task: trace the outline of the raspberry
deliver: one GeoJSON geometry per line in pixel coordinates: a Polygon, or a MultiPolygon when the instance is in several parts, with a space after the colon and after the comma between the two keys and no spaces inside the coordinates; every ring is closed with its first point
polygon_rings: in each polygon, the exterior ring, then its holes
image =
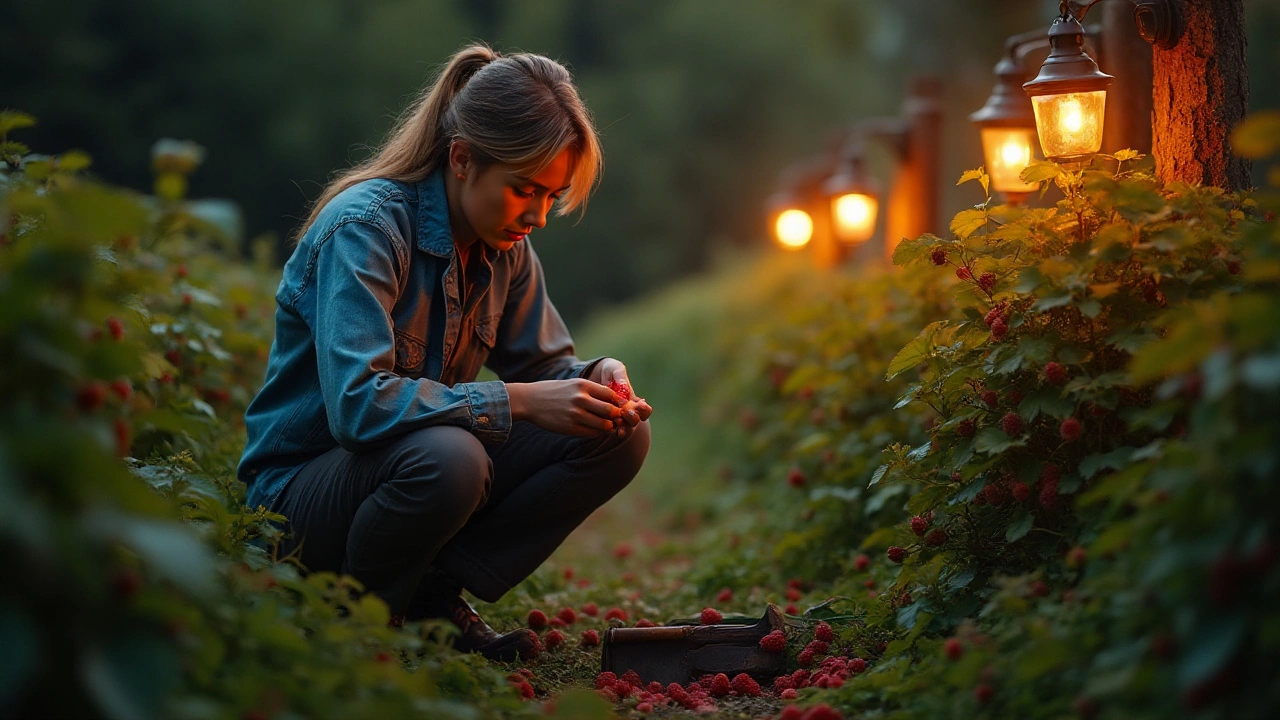
{"type": "Polygon", "coordinates": [[[1048,596],[1050,589],[1048,585],[1043,580],[1034,580],[1029,587],[1029,594],[1033,597],[1042,598],[1048,596]]]}
{"type": "Polygon", "coordinates": [[[722,603],[727,603],[732,601],[733,597],[733,591],[729,588],[725,587],[717,594],[716,601],[722,603]]]}
{"type": "Polygon", "coordinates": [[[902,563],[908,554],[904,548],[897,546],[890,546],[887,551],[887,556],[893,563],[902,563]]]}
{"type": "Polygon", "coordinates": [[[113,340],[118,342],[122,340],[124,335],[124,326],[122,321],[118,318],[113,316],[108,318],[106,322],[110,334],[113,340]]]}
{"type": "Polygon", "coordinates": [[[608,387],[616,394],[621,397],[624,402],[631,400],[631,392],[629,387],[625,384],[612,380],[608,383],[608,387]]]}
{"type": "Polygon", "coordinates": [[[992,408],[996,407],[999,402],[999,396],[995,391],[987,390],[982,393],[981,396],[983,403],[992,408]]]}
{"type": "Polygon", "coordinates": [[[125,457],[129,456],[131,447],[131,428],[128,422],[123,418],[116,418],[113,425],[114,436],[115,434],[117,457],[125,457]]]}
{"type": "Polygon", "coordinates": [[[965,419],[958,424],[956,430],[957,434],[961,437],[967,438],[973,436],[976,428],[975,422],[971,419],[965,419]]]}
{"type": "Polygon", "coordinates": [[[788,587],[785,593],[786,599],[793,602],[801,599],[802,594],[796,587],[788,587]]]}
{"type": "Polygon", "coordinates": [[[719,698],[729,694],[731,690],[731,681],[725,673],[718,673],[713,677],[710,687],[710,694],[715,697],[719,698]]]}
{"type": "Polygon", "coordinates": [[[789,472],[787,479],[788,484],[795,488],[803,487],[806,483],[806,475],[798,468],[792,467],[789,472]]]}
{"type": "Polygon", "coordinates": [[[790,675],[782,675],[775,678],[773,682],[773,687],[774,691],[779,693],[785,690],[795,688],[795,683],[790,675]]]}
{"type": "Polygon", "coordinates": [[[999,340],[1006,336],[1009,329],[1007,323],[1002,320],[998,320],[992,324],[990,328],[992,336],[995,340],[999,340]]]}
{"type": "Polygon", "coordinates": [[[963,480],[963,475],[958,471],[953,471],[950,476],[950,481],[958,483],[963,480]]]}
{"type": "Polygon", "coordinates": [[[517,689],[519,690],[520,694],[523,699],[533,699],[535,696],[535,690],[527,681],[523,681],[516,684],[517,689]]]}
{"type": "Polygon", "coordinates": [[[104,384],[95,380],[83,386],[76,394],[76,402],[79,408],[84,412],[92,412],[102,405],[106,392],[104,384]]]}
{"type": "Polygon", "coordinates": [[[797,606],[794,604],[788,604],[784,610],[785,614],[792,615],[798,615],[799,613],[797,606]]]}
{"type": "Polygon", "coordinates": [[[928,533],[928,534],[925,538],[925,545],[932,547],[937,547],[946,543],[948,538],[946,532],[940,529],[936,529],[928,533]]]}
{"type": "Polygon", "coordinates": [[[598,631],[594,629],[590,629],[583,632],[581,636],[580,643],[581,646],[590,647],[598,646],[600,642],[598,631]]]}
{"type": "Polygon", "coordinates": [[[929,521],[920,516],[913,516],[909,522],[912,532],[918,537],[923,537],[927,531],[929,526],[929,521]]]}
{"type": "Polygon", "coordinates": [[[112,391],[123,401],[127,401],[132,393],[132,387],[129,381],[125,379],[118,379],[111,384],[112,391]]]}
{"type": "Polygon", "coordinates": [[[946,640],[944,644],[944,652],[947,658],[953,661],[957,661],[962,657],[964,650],[963,645],[959,639],[954,637],[946,640]]]}
{"type": "Polygon", "coordinates": [[[792,673],[793,686],[799,689],[809,686],[809,681],[810,675],[809,670],[799,669],[792,673]]]}
{"type": "Polygon", "coordinates": [[[1069,417],[1060,424],[1060,433],[1063,439],[1067,440],[1068,442],[1077,440],[1082,433],[1083,428],[1081,422],[1077,419],[1073,417],[1069,417]]]}
{"type": "Polygon", "coordinates": [[[187,266],[184,264],[180,264],[177,266],[176,273],[178,278],[184,278],[188,277],[189,272],[187,266]]]}
{"type": "Polygon", "coordinates": [[[649,702],[641,702],[636,705],[636,711],[645,714],[653,712],[654,706],[649,702]]]}
{"type": "Polygon", "coordinates": [[[779,630],[774,630],[768,634],[759,641],[759,646],[766,651],[773,653],[781,653],[785,650],[786,642],[785,634],[779,630]]]}
{"type": "Polygon", "coordinates": [[[1023,394],[1020,391],[1015,390],[1008,392],[1008,400],[1010,404],[1015,406],[1021,403],[1024,398],[1023,394]]]}
{"type": "Polygon", "coordinates": [[[561,645],[565,639],[563,633],[556,629],[552,629],[545,634],[544,641],[548,649],[553,649],[561,645]]]}
{"type": "Polygon", "coordinates": [[[991,272],[983,272],[978,280],[978,284],[981,289],[990,294],[994,287],[996,280],[996,275],[991,272]]]}
{"type": "Polygon", "coordinates": [[[812,386],[805,386],[800,389],[798,393],[799,397],[803,400],[807,400],[812,399],[814,394],[814,390],[812,386]]]}
{"type": "Polygon", "coordinates": [[[1027,502],[1031,495],[1031,488],[1026,484],[1020,481],[1012,483],[1011,490],[1014,499],[1021,504],[1027,502]]]}
{"type": "Polygon", "coordinates": [[[936,266],[941,266],[946,264],[947,258],[946,251],[940,248],[936,248],[931,252],[930,257],[932,263],[936,266]]]}
{"type": "Polygon", "coordinates": [[[1002,302],[991,308],[984,316],[984,322],[989,329],[996,321],[1007,322],[1007,306],[1002,302]]]}
{"type": "Polygon", "coordinates": [[[1058,500],[1058,488],[1057,484],[1051,484],[1045,483],[1041,488],[1039,497],[1040,505],[1046,509],[1051,509],[1057,506],[1058,500]]]}
{"type": "Polygon", "coordinates": [[[562,628],[568,626],[563,620],[558,617],[553,616],[549,620],[549,626],[556,628],[562,628]]]}
{"type": "Polygon", "coordinates": [[[854,561],[854,566],[855,570],[861,572],[866,570],[870,564],[870,558],[865,554],[859,554],[854,561]]]}
{"type": "Polygon", "coordinates": [[[807,710],[803,716],[803,720],[843,720],[843,716],[836,710],[825,704],[812,706],[807,710]]]}
{"type": "Polygon", "coordinates": [[[816,639],[828,643],[834,641],[834,633],[830,625],[825,622],[819,622],[816,626],[814,635],[816,639]]]}
{"type": "Polygon", "coordinates": [[[617,607],[613,607],[607,611],[605,617],[606,621],[616,619],[624,622],[628,619],[627,612],[617,607]]]}
{"type": "Polygon", "coordinates": [[[719,623],[723,620],[723,616],[718,610],[708,607],[702,610],[700,616],[700,622],[704,625],[711,625],[719,623]]]}
{"type": "Polygon", "coordinates": [[[1240,261],[1236,260],[1232,260],[1227,262],[1227,269],[1230,275],[1235,276],[1240,274],[1241,270],[1241,265],[1240,261]]]}
{"type": "Polygon", "coordinates": [[[642,618],[635,623],[634,627],[639,628],[645,628],[656,627],[657,625],[655,622],[645,618],[642,618]]]}
{"type": "Polygon", "coordinates": [[[991,685],[985,683],[981,683],[974,688],[973,694],[978,703],[984,705],[990,702],[994,695],[994,690],[991,685]]]}
{"type": "MultiPolygon", "coordinates": [[[[800,708],[794,705],[788,705],[781,711],[776,720],[802,720],[804,713],[800,708]]],[[[798,694],[794,688],[790,688],[783,690],[780,694],[780,698],[784,700],[793,700],[797,698],[798,694]]]]}
{"type": "Polygon", "coordinates": [[[651,681],[646,688],[649,693],[654,695],[661,694],[665,691],[661,683],[657,681],[651,681]]]}
{"type": "Polygon", "coordinates": [[[557,613],[557,617],[567,624],[574,624],[577,620],[576,612],[570,607],[564,607],[557,613]]]}
{"type": "Polygon", "coordinates": [[[597,617],[599,613],[599,609],[597,604],[593,602],[589,602],[582,606],[582,612],[591,617],[597,617]]]}
{"type": "Polygon", "coordinates": [[[807,667],[813,664],[814,656],[814,652],[810,649],[807,648],[798,654],[797,659],[798,664],[802,667],[807,667]]]}
{"type": "Polygon", "coordinates": [[[620,699],[611,687],[596,689],[596,694],[603,698],[608,702],[612,704],[618,703],[620,699]]]}
{"type": "Polygon", "coordinates": [[[1059,469],[1054,463],[1046,463],[1043,468],[1041,474],[1040,479],[1042,483],[1051,484],[1056,487],[1060,480],[1061,474],[1059,469]]]}
{"type": "Polygon", "coordinates": [[[628,543],[624,542],[618,544],[613,551],[614,556],[619,559],[624,559],[630,557],[634,552],[634,548],[628,543]]]}
{"type": "Polygon", "coordinates": [[[1021,434],[1023,427],[1023,422],[1020,416],[1014,412],[1009,412],[1004,415],[1001,420],[1001,426],[1005,433],[1011,437],[1021,434]]]}
{"type": "Polygon", "coordinates": [[[1087,559],[1087,550],[1081,546],[1075,546],[1067,552],[1066,563],[1068,567],[1075,569],[1082,567],[1087,559]]]}
{"type": "Polygon", "coordinates": [[[972,279],[972,274],[970,269],[966,266],[960,266],[956,271],[956,275],[959,279],[964,280],[968,280],[972,279]]]}
{"type": "Polygon", "coordinates": [[[993,483],[989,483],[984,487],[983,492],[986,502],[994,506],[1002,506],[1005,502],[1007,497],[1002,487],[993,483]]]}
{"type": "Polygon", "coordinates": [[[534,609],[529,612],[527,618],[527,624],[530,629],[537,630],[544,628],[548,625],[548,617],[542,610],[534,609]]]}
{"type": "Polygon", "coordinates": [[[855,657],[847,663],[847,668],[851,673],[860,674],[866,670],[867,664],[865,660],[859,657],[855,657]]]}
{"type": "Polygon", "coordinates": [[[1047,381],[1056,385],[1062,385],[1067,381],[1068,377],[1066,369],[1060,364],[1056,362],[1050,362],[1045,365],[1044,374],[1047,381]]]}
{"type": "Polygon", "coordinates": [[[815,639],[806,646],[805,651],[811,651],[816,656],[826,655],[829,651],[829,642],[815,639]]]}
{"type": "Polygon", "coordinates": [[[181,296],[181,301],[182,305],[188,307],[193,304],[193,297],[191,294],[187,293],[181,296]]]}
{"type": "Polygon", "coordinates": [[[761,689],[757,681],[745,673],[740,673],[731,680],[731,687],[733,691],[743,696],[757,697],[761,695],[761,689]]]}

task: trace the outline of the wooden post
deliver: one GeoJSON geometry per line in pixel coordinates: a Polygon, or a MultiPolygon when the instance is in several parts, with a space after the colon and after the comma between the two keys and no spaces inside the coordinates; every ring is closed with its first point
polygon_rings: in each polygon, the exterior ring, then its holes
{"type": "Polygon", "coordinates": [[[912,78],[901,114],[907,123],[900,154],[900,165],[887,201],[884,243],[884,258],[890,262],[896,245],[904,238],[915,238],[925,233],[940,231],[939,216],[942,110],[942,86],[940,78],[931,76],[912,78]]]}
{"type": "Polygon", "coordinates": [[[1175,46],[1168,50],[1154,48],[1154,121],[1153,150],[1157,172],[1162,180],[1201,183],[1237,191],[1250,186],[1250,164],[1232,155],[1228,135],[1246,114],[1249,94],[1243,0],[1175,0],[1183,23],[1183,33],[1175,46]]]}
{"type": "Polygon", "coordinates": [[[1108,90],[1103,151],[1109,153],[1128,148],[1148,155],[1152,153],[1153,70],[1153,47],[1140,36],[1130,0],[1108,0],[1098,8],[1102,13],[1102,32],[1099,62],[1101,70],[1116,78],[1108,90]]]}

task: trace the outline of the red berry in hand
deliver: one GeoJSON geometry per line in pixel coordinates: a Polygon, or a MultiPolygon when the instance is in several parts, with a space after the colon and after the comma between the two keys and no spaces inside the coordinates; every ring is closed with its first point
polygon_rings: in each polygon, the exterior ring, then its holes
{"type": "Polygon", "coordinates": [[[991,272],[983,272],[978,279],[978,284],[981,289],[990,294],[996,282],[996,275],[991,272]]]}
{"type": "Polygon", "coordinates": [[[784,652],[786,644],[785,634],[780,630],[774,630],[761,639],[759,642],[760,647],[765,650],[772,653],[780,653],[784,652]]]}
{"type": "Polygon", "coordinates": [[[962,642],[957,638],[952,637],[948,639],[944,644],[944,651],[947,657],[953,661],[957,661],[962,657],[964,650],[962,642]]]}
{"type": "Polygon", "coordinates": [[[940,248],[936,248],[931,253],[930,258],[932,263],[936,266],[940,266],[946,264],[947,258],[946,251],[940,248]]]}
{"type": "Polygon", "coordinates": [[[920,516],[913,516],[909,522],[912,532],[919,537],[923,537],[927,531],[929,526],[929,521],[920,516]]]}
{"type": "Polygon", "coordinates": [[[1060,364],[1056,362],[1051,362],[1046,364],[1044,371],[1045,376],[1048,382],[1057,385],[1062,385],[1067,381],[1068,377],[1066,369],[1060,364]]]}
{"type": "Polygon", "coordinates": [[[898,546],[890,546],[887,551],[887,556],[893,563],[902,563],[905,559],[907,555],[907,551],[903,548],[898,546]]]}
{"type": "Polygon", "coordinates": [[[1021,434],[1023,427],[1023,422],[1021,418],[1017,413],[1009,412],[1004,415],[1001,420],[1001,426],[1005,433],[1011,437],[1021,434]]]}
{"type": "Polygon", "coordinates": [[[967,438],[973,436],[976,428],[975,422],[971,419],[964,419],[957,426],[956,431],[959,436],[967,438]]]}
{"type": "Polygon", "coordinates": [[[1073,441],[1079,438],[1082,433],[1082,425],[1080,421],[1072,416],[1063,421],[1060,427],[1060,433],[1063,439],[1069,441],[1073,441]]]}
{"type": "Polygon", "coordinates": [[[806,483],[806,475],[798,468],[792,467],[789,472],[787,480],[789,485],[793,487],[803,487],[806,483]]]}
{"type": "Polygon", "coordinates": [[[625,384],[612,380],[608,383],[608,387],[625,401],[631,400],[631,392],[629,387],[625,384]]]}
{"type": "Polygon", "coordinates": [[[959,279],[964,280],[969,280],[972,278],[972,274],[970,270],[967,266],[960,266],[956,271],[956,275],[959,279]]]}
{"type": "Polygon", "coordinates": [[[700,622],[704,625],[710,625],[720,623],[723,619],[723,615],[716,609],[708,607],[702,610],[700,616],[700,622]]]}
{"type": "Polygon", "coordinates": [[[537,630],[544,628],[548,625],[548,617],[542,610],[534,609],[529,612],[527,616],[527,624],[530,629],[537,630]]]}
{"type": "Polygon", "coordinates": [[[122,340],[124,333],[124,326],[122,321],[116,317],[109,317],[107,320],[107,327],[114,341],[118,341],[122,340]]]}
{"type": "Polygon", "coordinates": [[[870,558],[865,554],[859,554],[854,560],[854,564],[855,570],[861,572],[866,570],[870,564],[870,558]]]}

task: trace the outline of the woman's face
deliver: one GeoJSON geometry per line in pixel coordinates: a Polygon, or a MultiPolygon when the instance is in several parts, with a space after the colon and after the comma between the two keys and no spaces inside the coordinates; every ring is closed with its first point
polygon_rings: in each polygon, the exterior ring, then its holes
{"type": "Polygon", "coordinates": [[[495,164],[481,169],[471,162],[454,171],[463,173],[464,179],[458,182],[458,203],[465,226],[458,229],[500,251],[509,250],[524,239],[533,229],[545,227],[547,214],[554,203],[568,187],[572,166],[571,152],[567,149],[560,153],[545,167],[535,174],[525,169],[505,164],[495,164]]]}

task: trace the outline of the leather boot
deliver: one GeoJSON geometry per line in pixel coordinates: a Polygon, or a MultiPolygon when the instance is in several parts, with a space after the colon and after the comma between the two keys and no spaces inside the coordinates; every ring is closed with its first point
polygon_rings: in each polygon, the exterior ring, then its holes
{"type": "Polygon", "coordinates": [[[432,567],[423,579],[408,609],[407,620],[448,618],[461,632],[453,641],[456,648],[464,652],[479,652],[487,658],[507,662],[513,660],[518,656],[526,659],[536,656],[541,648],[536,633],[526,627],[500,635],[487,624],[461,596],[462,588],[459,582],[432,567]]]}

